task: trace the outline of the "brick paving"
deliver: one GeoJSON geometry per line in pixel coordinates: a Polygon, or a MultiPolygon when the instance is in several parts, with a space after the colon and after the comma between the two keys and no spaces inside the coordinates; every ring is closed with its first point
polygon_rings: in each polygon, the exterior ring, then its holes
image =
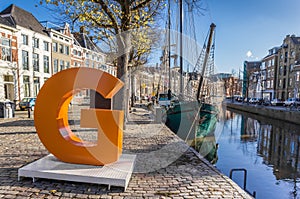
{"type": "MultiPolygon", "coordinates": [[[[17,179],[17,173],[19,168],[48,154],[48,152],[40,142],[34,127],[34,122],[32,118],[27,118],[27,113],[17,111],[15,118],[7,119],[0,119],[0,198],[117,198],[208,198],[252,198],[226,176],[222,174],[203,158],[169,130],[165,125],[152,123],[146,124],[139,122],[131,122],[126,128],[124,132],[124,140],[123,149],[124,153],[136,154],[137,158],[135,168],[126,191],[119,187],[113,187],[109,190],[107,185],[96,185],[92,184],[40,179],[33,183],[31,178],[21,178],[20,182],[17,179]]],[[[130,115],[130,119],[134,121],[148,119],[152,116],[149,112],[139,109],[134,111],[130,115]]]]}

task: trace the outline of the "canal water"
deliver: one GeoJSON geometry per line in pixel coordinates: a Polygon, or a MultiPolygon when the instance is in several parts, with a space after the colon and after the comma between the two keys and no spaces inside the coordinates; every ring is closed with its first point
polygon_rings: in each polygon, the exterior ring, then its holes
{"type": "MultiPolygon", "coordinates": [[[[256,192],[256,198],[261,199],[283,199],[287,198],[300,199],[300,157],[299,153],[300,143],[300,125],[295,125],[276,120],[273,120],[242,112],[237,112],[233,110],[227,110],[224,114],[224,119],[220,132],[215,133],[215,139],[218,146],[217,154],[218,156],[215,166],[224,174],[229,176],[232,169],[247,169],[246,189],[251,193],[256,192]]],[[[244,173],[241,171],[233,171],[232,178],[240,187],[244,188],[244,173]]]]}

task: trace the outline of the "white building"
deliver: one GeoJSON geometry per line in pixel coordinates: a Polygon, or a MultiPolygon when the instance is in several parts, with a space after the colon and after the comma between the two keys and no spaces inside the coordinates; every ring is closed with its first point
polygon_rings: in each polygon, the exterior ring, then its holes
{"type": "Polygon", "coordinates": [[[24,97],[33,97],[37,96],[39,90],[44,83],[51,75],[51,67],[50,63],[51,59],[51,39],[45,31],[43,27],[34,16],[30,13],[12,4],[0,13],[0,17],[1,16],[9,21],[18,31],[15,33],[18,41],[17,50],[18,57],[16,66],[19,74],[18,76],[17,91],[16,100],[20,100],[24,97]]]}
{"type": "Polygon", "coordinates": [[[17,84],[18,80],[17,61],[17,38],[16,34],[17,30],[9,21],[4,18],[0,17],[0,101],[9,100],[14,100],[18,98],[17,93],[17,84]]]}

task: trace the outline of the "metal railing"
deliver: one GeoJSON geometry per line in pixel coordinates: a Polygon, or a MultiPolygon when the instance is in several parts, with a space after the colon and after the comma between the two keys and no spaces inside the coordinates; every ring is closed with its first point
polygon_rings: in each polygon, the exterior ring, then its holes
{"type": "Polygon", "coordinates": [[[244,173],[243,188],[246,192],[255,198],[256,198],[256,191],[253,191],[253,193],[251,193],[246,189],[247,177],[247,170],[243,168],[235,168],[237,169],[232,169],[230,170],[230,174],[229,176],[231,180],[232,178],[232,176],[233,172],[240,171],[242,171],[244,173]]]}

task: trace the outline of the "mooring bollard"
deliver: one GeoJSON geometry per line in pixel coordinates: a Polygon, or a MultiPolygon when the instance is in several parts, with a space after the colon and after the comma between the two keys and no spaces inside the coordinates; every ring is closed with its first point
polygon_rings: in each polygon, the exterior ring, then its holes
{"type": "Polygon", "coordinates": [[[31,116],[31,108],[29,107],[27,108],[28,114],[28,118],[32,117],[31,116]]]}

